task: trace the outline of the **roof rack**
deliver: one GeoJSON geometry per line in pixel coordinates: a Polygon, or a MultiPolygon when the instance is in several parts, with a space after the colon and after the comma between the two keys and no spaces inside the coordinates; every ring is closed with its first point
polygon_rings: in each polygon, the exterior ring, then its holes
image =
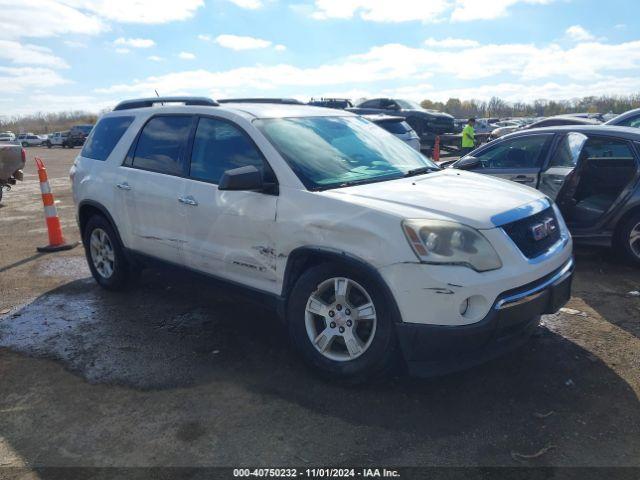
{"type": "Polygon", "coordinates": [[[175,96],[173,97],[154,97],[126,100],[119,103],[114,109],[114,111],[151,107],[158,104],[173,103],[181,103],[185,105],[198,106],[219,106],[219,103],[212,99],[205,97],[179,96],[175,96]]]}
{"type": "Polygon", "coordinates": [[[291,98],[228,98],[226,99],[219,99],[218,102],[221,103],[250,103],[273,104],[283,104],[304,105],[304,103],[295,99],[291,98]]]}

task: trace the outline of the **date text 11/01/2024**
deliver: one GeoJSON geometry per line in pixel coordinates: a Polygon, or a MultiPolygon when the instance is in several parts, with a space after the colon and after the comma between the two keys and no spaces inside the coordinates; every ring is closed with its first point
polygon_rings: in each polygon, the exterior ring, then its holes
{"type": "Polygon", "coordinates": [[[382,468],[364,468],[360,469],[348,468],[309,468],[305,469],[287,468],[259,468],[255,469],[233,469],[233,477],[299,478],[353,478],[357,477],[368,478],[399,478],[400,474],[397,470],[382,468]]]}

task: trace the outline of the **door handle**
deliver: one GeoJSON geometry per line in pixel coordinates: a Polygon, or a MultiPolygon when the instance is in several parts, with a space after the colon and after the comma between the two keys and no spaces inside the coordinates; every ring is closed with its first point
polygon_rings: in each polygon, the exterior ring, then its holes
{"type": "Polygon", "coordinates": [[[132,189],[132,188],[127,182],[123,182],[123,183],[116,184],[116,186],[118,189],[125,190],[127,191],[132,189]]]}
{"type": "Polygon", "coordinates": [[[179,197],[178,200],[181,203],[192,206],[197,206],[198,204],[198,202],[191,196],[182,196],[184,197],[179,197]]]}
{"type": "Polygon", "coordinates": [[[531,183],[535,180],[533,178],[525,176],[526,175],[519,175],[512,177],[511,180],[516,182],[523,183],[531,183]]]}

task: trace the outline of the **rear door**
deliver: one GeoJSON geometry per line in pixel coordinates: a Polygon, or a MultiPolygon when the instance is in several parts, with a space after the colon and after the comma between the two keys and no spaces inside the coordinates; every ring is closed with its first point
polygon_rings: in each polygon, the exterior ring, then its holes
{"type": "Polygon", "coordinates": [[[480,160],[480,164],[471,171],[499,177],[536,188],[538,184],[540,171],[553,138],[553,134],[536,134],[520,136],[496,143],[481,150],[474,156],[480,160]]]}
{"type": "Polygon", "coordinates": [[[177,264],[183,263],[182,246],[184,239],[184,221],[189,205],[186,197],[187,185],[187,147],[196,117],[191,115],[167,115],[156,115],[148,120],[130,151],[119,173],[119,179],[115,186],[122,201],[130,230],[130,247],[139,252],[177,264]]]}
{"type": "Polygon", "coordinates": [[[555,200],[565,185],[565,183],[572,171],[576,168],[582,151],[588,137],[580,133],[574,132],[570,132],[559,139],[546,167],[540,175],[539,190],[551,198],[555,200]]]}
{"type": "Polygon", "coordinates": [[[227,119],[208,116],[203,116],[199,118],[191,149],[189,178],[185,195],[195,203],[186,211],[184,244],[183,248],[186,264],[195,269],[263,290],[276,292],[276,245],[274,240],[277,194],[248,191],[218,191],[218,182],[226,170],[252,165],[261,171],[266,181],[275,182],[275,177],[264,157],[248,133],[237,124],[227,119]]]}

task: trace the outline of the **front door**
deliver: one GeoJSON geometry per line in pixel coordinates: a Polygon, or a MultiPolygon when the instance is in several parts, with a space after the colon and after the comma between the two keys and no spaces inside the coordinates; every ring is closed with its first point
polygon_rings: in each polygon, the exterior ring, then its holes
{"type": "Polygon", "coordinates": [[[576,132],[572,132],[563,136],[558,143],[556,148],[552,155],[547,168],[540,175],[539,190],[554,200],[558,197],[560,192],[565,185],[565,181],[571,178],[570,175],[577,166],[583,147],[588,139],[585,135],[576,132]]]}
{"type": "Polygon", "coordinates": [[[276,292],[276,243],[274,238],[277,200],[278,195],[251,191],[219,191],[217,186],[222,175],[227,170],[249,165],[256,166],[267,177],[274,176],[261,153],[250,137],[241,127],[226,119],[203,116],[199,119],[192,147],[188,185],[186,195],[197,204],[187,212],[186,220],[185,241],[183,248],[186,263],[192,268],[266,291],[276,292]]]}
{"type": "Polygon", "coordinates": [[[498,142],[485,148],[474,155],[480,162],[477,167],[473,168],[473,172],[496,176],[535,188],[538,186],[540,169],[554,134],[532,134],[498,142]]]}

